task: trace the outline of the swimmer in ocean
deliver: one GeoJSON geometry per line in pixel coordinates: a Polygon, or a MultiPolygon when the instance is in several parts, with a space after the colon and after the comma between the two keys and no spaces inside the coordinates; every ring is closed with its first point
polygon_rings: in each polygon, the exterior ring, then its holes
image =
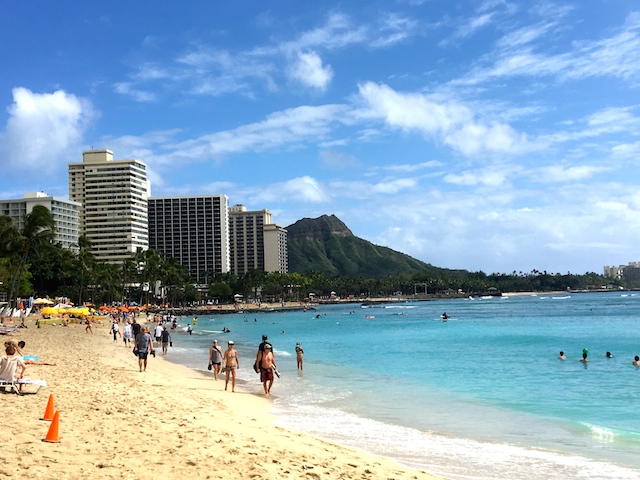
{"type": "Polygon", "coordinates": [[[634,358],[634,362],[633,360],[632,365],[636,366],[640,366],[640,358],[639,356],[635,356],[634,358]]]}
{"type": "Polygon", "coordinates": [[[585,351],[582,355],[582,359],[580,359],[580,362],[585,363],[589,362],[588,358],[587,360],[587,355],[588,355],[585,351]]]}
{"type": "Polygon", "coordinates": [[[563,351],[560,351],[559,354],[558,359],[561,360],[566,360],[566,356],[565,356],[563,351]]]}

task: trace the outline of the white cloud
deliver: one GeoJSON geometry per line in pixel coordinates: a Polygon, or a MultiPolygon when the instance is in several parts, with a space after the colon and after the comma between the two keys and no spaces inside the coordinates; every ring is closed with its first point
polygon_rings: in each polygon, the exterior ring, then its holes
{"type": "Polygon", "coordinates": [[[593,166],[586,165],[578,166],[573,166],[551,165],[533,171],[531,174],[534,180],[545,183],[571,182],[585,180],[590,178],[599,173],[609,170],[609,167],[593,166]]]}
{"type": "Polygon", "coordinates": [[[96,113],[91,102],[60,90],[53,93],[37,94],[25,88],[16,88],[12,90],[14,103],[8,107],[9,118],[4,130],[0,135],[0,163],[6,168],[45,173],[56,171],[65,163],[76,156],[81,147],[83,134],[96,113]]]}
{"type": "Polygon", "coordinates": [[[429,161],[416,164],[389,165],[381,168],[390,171],[408,173],[420,170],[427,169],[439,168],[444,166],[444,162],[437,161],[429,161]]]}
{"type": "Polygon", "coordinates": [[[483,185],[491,187],[498,187],[504,184],[508,176],[506,172],[500,171],[485,170],[483,171],[475,172],[469,171],[456,174],[446,174],[443,179],[446,183],[468,186],[483,185]]]}
{"type": "Polygon", "coordinates": [[[614,146],[611,150],[614,155],[622,157],[636,158],[640,157],[640,141],[628,144],[621,144],[614,146]]]}
{"type": "Polygon", "coordinates": [[[364,117],[382,119],[391,127],[409,131],[417,131],[441,141],[468,156],[489,152],[518,153],[531,147],[523,134],[519,134],[509,126],[495,121],[481,122],[469,107],[454,100],[443,100],[422,94],[397,92],[386,85],[368,82],[359,86],[360,97],[365,104],[365,109],[359,113],[364,117]]]}
{"type": "Polygon", "coordinates": [[[280,203],[286,202],[324,203],[330,200],[331,196],[327,193],[322,185],[314,178],[307,176],[303,176],[279,183],[265,186],[261,191],[253,194],[251,199],[255,204],[274,202],[280,203]]]}
{"type": "Polygon", "coordinates": [[[127,95],[132,97],[135,101],[143,103],[152,102],[156,101],[157,97],[155,93],[136,89],[132,82],[122,82],[114,84],[114,91],[117,93],[127,95]]]}
{"type": "Polygon", "coordinates": [[[322,59],[314,52],[298,53],[295,61],[290,67],[289,73],[290,77],[309,87],[315,88],[322,91],[326,89],[333,77],[333,72],[330,65],[323,66],[322,59]]]}
{"type": "Polygon", "coordinates": [[[324,166],[333,169],[351,169],[356,168],[361,164],[356,158],[351,155],[345,154],[337,150],[330,149],[320,151],[320,158],[324,166]]]}
{"type": "Polygon", "coordinates": [[[491,55],[486,55],[486,59],[493,60],[493,65],[486,67],[478,67],[465,77],[451,83],[471,85],[489,81],[498,77],[521,76],[532,76],[537,77],[554,76],[562,80],[574,80],[592,77],[608,76],[635,81],[640,77],[640,58],[637,54],[640,49],[640,14],[631,14],[622,28],[613,36],[595,41],[573,42],[571,50],[553,55],[535,52],[534,46],[530,44],[534,39],[543,38],[542,33],[551,26],[541,25],[533,29],[520,31],[525,34],[525,42],[518,42],[514,32],[506,35],[498,44],[499,48],[491,55]],[[522,45],[521,49],[514,48],[522,45]]]}

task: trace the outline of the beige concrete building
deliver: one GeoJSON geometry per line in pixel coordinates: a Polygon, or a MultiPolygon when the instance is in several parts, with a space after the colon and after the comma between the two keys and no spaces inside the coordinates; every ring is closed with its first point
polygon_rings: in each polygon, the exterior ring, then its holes
{"type": "Polygon", "coordinates": [[[231,272],[235,274],[242,274],[253,269],[261,270],[267,272],[275,272],[288,273],[288,262],[286,232],[284,228],[272,222],[272,213],[265,209],[257,211],[249,211],[242,205],[236,205],[229,208],[229,229],[231,268],[231,272]]]}
{"type": "Polygon", "coordinates": [[[0,200],[0,215],[8,216],[16,220],[19,229],[24,228],[24,216],[32,211],[34,206],[39,205],[45,206],[51,213],[56,223],[57,231],[54,243],[59,243],[64,248],[77,251],[79,232],[79,212],[81,208],[81,204],[77,202],[50,196],[43,192],[26,192],[22,199],[8,200],[0,200]]]}
{"type": "Polygon", "coordinates": [[[82,204],[79,217],[80,234],[85,236],[92,242],[92,252],[99,262],[119,263],[128,258],[140,248],[148,249],[148,226],[147,201],[150,194],[150,185],[147,179],[145,164],[138,160],[114,160],[111,150],[88,150],[83,152],[83,162],[69,164],[69,199],[82,204]]]}

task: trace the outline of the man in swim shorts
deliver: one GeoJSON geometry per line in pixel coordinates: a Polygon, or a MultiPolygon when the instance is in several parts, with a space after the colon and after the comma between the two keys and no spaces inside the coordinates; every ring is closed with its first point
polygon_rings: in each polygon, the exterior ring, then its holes
{"type": "Polygon", "coordinates": [[[140,372],[145,371],[147,366],[147,357],[149,352],[155,355],[155,351],[153,347],[153,342],[151,336],[149,332],[149,328],[145,328],[135,339],[135,343],[138,350],[137,354],[139,359],[139,364],[140,372]]]}
{"type": "Polygon", "coordinates": [[[264,350],[260,364],[261,380],[263,383],[264,390],[267,397],[270,395],[270,390],[272,386],[274,379],[274,368],[277,368],[273,354],[272,350],[272,346],[267,342],[264,346],[264,350]]]}

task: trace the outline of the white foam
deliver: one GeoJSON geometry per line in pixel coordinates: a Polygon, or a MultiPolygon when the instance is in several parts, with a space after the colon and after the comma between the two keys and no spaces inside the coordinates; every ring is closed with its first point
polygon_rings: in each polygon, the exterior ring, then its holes
{"type": "Polygon", "coordinates": [[[560,478],[567,480],[594,478],[606,480],[640,479],[640,471],[575,455],[567,455],[551,451],[442,435],[432,432],[390,425],[343,412],[337,409],[329,409],[313,405],[280,405],[276,402],[275,412],[278,417],[277,425],[302,431],[379,455],[389,457],[409,466],[454,479],[476,479],[545,480],[551,478],[560,478]]]}

